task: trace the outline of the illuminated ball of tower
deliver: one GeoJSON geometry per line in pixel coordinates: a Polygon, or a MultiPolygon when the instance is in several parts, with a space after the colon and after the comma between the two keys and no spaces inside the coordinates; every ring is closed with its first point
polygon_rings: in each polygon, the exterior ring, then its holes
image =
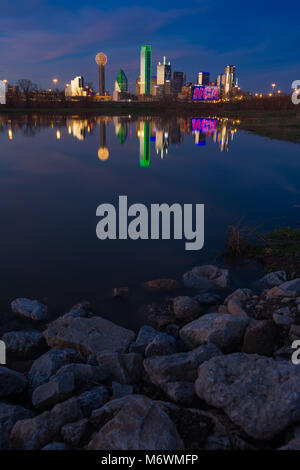
{"type": "Polygon", "coordinates": [[[106,65],[107,61],[107,56],[102,52],[101,52],[97,54],[95,58],[96,63],[100,66],[103,65],[103,66],[106,65]]]}

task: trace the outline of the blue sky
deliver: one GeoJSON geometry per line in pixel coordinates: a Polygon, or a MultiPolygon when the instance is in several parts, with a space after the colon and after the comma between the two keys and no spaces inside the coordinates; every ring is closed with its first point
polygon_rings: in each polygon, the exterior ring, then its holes
{"type": "Polygon", "coordinates": [[[300,36],[299,19],[300,7],[293,4],[274,1],[253,0],[249,2],[234,2],[215,0],[163,1],[153,0],[149,2],[134,1],[48,0],[1,0],[0,35],[0,78],[6,78],[13,82],[20,78],[29,78],[41,86],[51,86],[51,78],[58,76],[61,86],[77,75],[83,75],[87,81],[97,84],[97,69],[93,57],[102,50],[108,55],[107,74],[107,88],[112,90],[115,77],[120,68],[124,69],[129,79],[130,87],[134,89],[139,70],[139,49],[142,44],[152,44],[154,73],[158,60],[165,54],[172,64],[172,69],[186,72],[188,80],[193,81],[199,71],[210,71],[213,80],[224,69],[225,64],[236,64],[240,85],[249,91],[268,91],[274,80],[282,90],[289,91],[292,80],[300,79],[300,65],[299,42],[300,36]]]}

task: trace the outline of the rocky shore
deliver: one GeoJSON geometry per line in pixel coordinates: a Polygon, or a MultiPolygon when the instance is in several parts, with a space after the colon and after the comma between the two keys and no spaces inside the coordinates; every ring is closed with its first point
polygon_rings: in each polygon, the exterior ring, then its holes
{"type": "MultiPolygon", "coordinates": [[[[300,340],[300,278],[288,280],[285,271],[277,271],[266,275],[251,286],[232,291],[229,270],[210,265],[196,267],[184,274],[182,280],[161,279],[150,281],[144,285],[145,289],[165,293],[165,300],[144,307],[150,321],[136,333],[92,313],[88,302],[81,302],[52,322],[47,323],[48,314],[47,307],[36,300],[16,299],[11,304],[12,314],[28,318],[32,326],[23,331],[9,331],[1,337],[6,346],[7,364],[0,366],[0,449],[51,450],[85,449],[90,450],[177,450],[227,450],[300,449],[300,366],[292,363],[293,341],[300,340]],[[177,295],[178,288],[190,295],[177,295]]],[[[115,289],[115,297],[127,295],[127,288],[115,289]]]]}

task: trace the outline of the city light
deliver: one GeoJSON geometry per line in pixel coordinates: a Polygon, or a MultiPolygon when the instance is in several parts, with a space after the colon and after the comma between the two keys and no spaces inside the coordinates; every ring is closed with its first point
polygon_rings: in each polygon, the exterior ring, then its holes
{"type": "Polygon", "coordinates": [[[60,130],[57,130],[56,132],[56,136],[57,140],[60,140],[61,139],[61,135],[60,130]]]}
{"type": "Polygon", "coordinates": [[[56,86],[59,80],[57,78],[53,78],[52,81],[56,86]]]}

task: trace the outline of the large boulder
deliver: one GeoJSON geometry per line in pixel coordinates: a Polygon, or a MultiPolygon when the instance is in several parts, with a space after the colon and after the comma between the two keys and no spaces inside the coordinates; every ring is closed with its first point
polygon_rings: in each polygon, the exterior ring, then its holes
{"type": "Polygon", "coordinates": [[[144,367],[148,376],[153,384],[160,387],[172,400],[178,403],[189,402],[194,396],[194,382],[197,376],[197,370],[199,365],[213,357],[222,353],[215,345],[211,344],[198,347],[192,351],[173,354],[168,356],[157,356],[148,358],[144,360],[144,367]]]}
{"type": "Polygon", "coordinates": [[[30,387],[33,389],[47,382],[62,366],[71,363],[83,362],[82,356],[78,352],[73,349],[67,349],[53,348],[44,354],[34,361],[29,372],[28,377],[30,387]]]}
{"type": "Polygon", "coordinates": [[[20,450],[37,450],[42,448],[53,440],[63,425],[72,422],[77,421],[83,418],[78,399],[74,397],[62,403],[58,404],[50,411],[46,411],[36,417],[19,421],[13,427],[10,437],[12,448],[20,450]]]}
{"type": "Polygon", "coordinates": [[[186,272],[183,277],[183,282],[185,286],[189,288],[193,288],[198,290],[219,289],[226,289],[229,285],[229,271],[226,269],[219,268],[213,265],[204,265],[195,267],[190,271],[186,272]]]}
{"type": "Polygon", "coordinates": [[[2,338],[6,346],[6,352],[12,354],[21,355],[24,357],[28,356],[37,352],[44,342],[44,338],[42,333],[38,331],[10,331],[12,332],[5,333],[2,338]]]}
{"type": "Polygon", "coordinates": [[[224,410],[230,419],[250,436],[255,439],[270,440],[286,428],[300,419],[300,369],[287,361],[279,361],[254,354],[235,353],[230,355],[215,357],[204,363],[199,368],[195,388],[198,397],[210,405],[224,410]]]}
{"type": "Polygon", "coordinates": [[[295,297],[300,296],[300,278],[297,278],[280,284],[279,288],[288,296],[292,296],[295,297]]]}
{"type": "Polygon", "coordinates": [[[71,317],[61,317],[49,325],[44,333],[47,344],[51,347],[72,348],[78,351],[86,357],[92,354],[98,354],[102,352],[126,352],[130,344],[134,339],[135,335],[133,331],[126,329],[100,317],[95,316],[90,318],[78,317],[71,317]]]}
{"type": "Polygon", "coordinates": [[[108,400],[109,396],[107,389],[102,386],[98,386],[77,396],[56,405],[49,411],[45,411],[41,414],[30,419],[26,419],[16,422],[11,432],[10,439],[12,448],[23,450],[36,450],[44,448],[48,444],[52,442],[59,433],[61,428],[66,424],[76,422],[88,417],[92,410],[102,407],[104,403],[108,400]]]}
{"type": "Polygon", "coordinates": [[[167,356],[156,356],[145,359],[143,363],[146,371],[152,383],[156,385],[160,385],[166,382],[193,382],[196,380],[198,367],[204,362],[218,355],[222,354],[220,350],[213,344],[201,346],[191,351],[178,353],[167,356]]]}
{"type": "Polygon", "coordinates": [[[27,385],[27,380],[24,375],[20,373],[10,369],[6,367],[0,366],[0,398],[7,397],[12,395],[16,395],[22,393],[25,389],[27,385]]]}
{"type": "Polygon", "coordinates": [[[186,320],[190,320],[197,317],[201,314],[201,309],[198,301],[188,296],[178,296],[173,299],[173,306],[175,317],[179,320],[185,321],[186,320]]]}
{"type": "Polygon", "coordinates": [[[17,298],[11,302],[11,308],[13,312],[25,317],[29,318],[33,320],[42,321],[46,319],[47,315],[47,307],[41,303],[37,300],[33,300],[25,298],[17,298]]]}
{"type": "Polygon", "coordinates": [[[273,287],[278,286],[287,280],[287,275],[285,271],[283,270],[279,270],[281,271],[277,271],[269,273],[265,275],[254,284],[256,288],[257,287],[263,289],[269,289],[273,287]]]}
{"type": "Polygon", "coordinates": [[[274,352],[278,347],[280,342],[280,336],[279,331],[273,321],[269,320],[261,320],[263,321],[252,322],[247,328],[245,333],[243,342],[242,351],[249,354],[257,354],[265,356],[272,356],[274,352]]]}
{"type": "Polygon", "coordinates": [[[143,354],[145,353],[145,350],[149,343],[156,337],[159,332],[156,330],[151,326],[146,325],[141,327],[139,331],[136,339],[130,346],[130,352],[138,353],[143,354]]]}
{"type": "Polygon", "coordinates": [[[107,376],[112,380],[117,381],[123,384],[133,384],[138,383],[141,379],[143,369],[142,364],[142,355],[137,353],[132,353],[122,354],[114,352],[112,353],[102,353],[97,355],[97,363],[107,372],[107,376]]]}
{"type": "Polygon", "coordinates": [[[180,329],[180,336],[192,349],[200,345],[212,343],[219,347],[224,352],[232,352],[241,345],[244,333],[250,319],[237,315],[214,313],[209,313],[192,322],[189,323],[180,329]]]}
{"type": "Polygon", "coordinates": [[[0,450],[8,450],[10,446],[9,441],[9,436],[12,429],[14,425],[17,421],[33,417],[35,413],[19,405],[15,405],[1,401],[0,406],[0,450]]]}
{"type": "Polygon", "coordinates": [[[32,396],[32,402],[35,407],[42,410],[46,410],[54,405],[71,397],[75,389],[74,375],[72,373],[68,373],[61,376],[55,377],[47,383],[41,385],[34,390],[32,396]]]}
{"type": "Polygon", "coordinates": [[[141,395],[130,395],[110,402],[100,409],[93,412],[91,418],[94,425],[100,429],[92,438],[88,446],[90,450],[153,450],[178,450],[183,449],[183,443],[174,424],[159,403],[141,395]]]}

